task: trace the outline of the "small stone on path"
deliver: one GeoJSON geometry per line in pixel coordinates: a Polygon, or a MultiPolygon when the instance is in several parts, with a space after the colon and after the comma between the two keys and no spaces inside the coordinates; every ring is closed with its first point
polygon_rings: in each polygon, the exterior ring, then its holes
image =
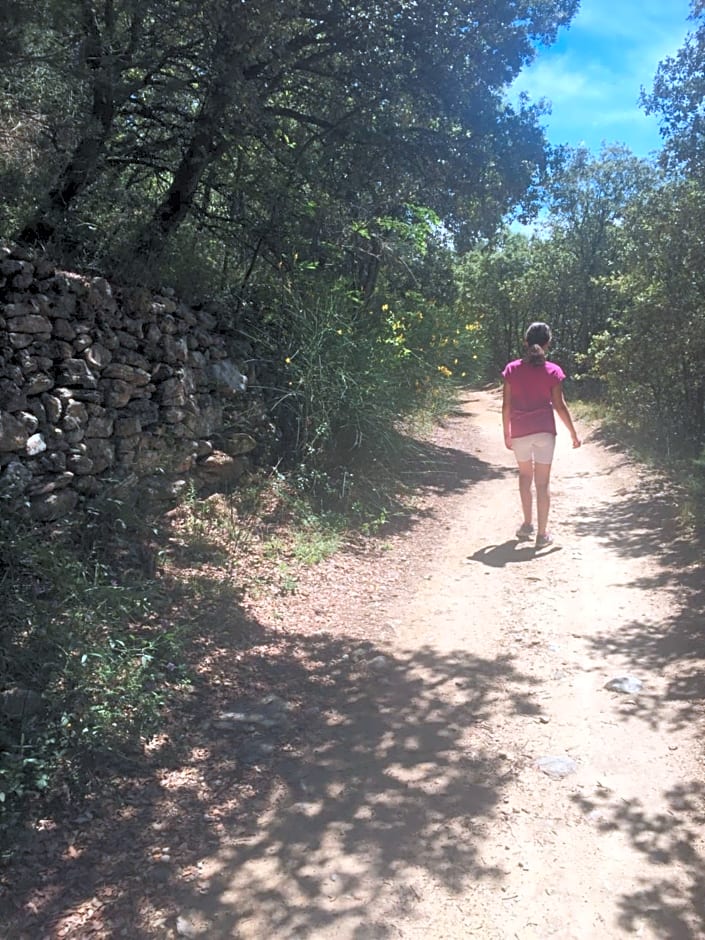
{"type": "Polygon", "coordinates": [[[176,932],[178,936],[188,938],[207,937],[211,924],[198,912],[180,914],[176,920],[176,932]]]}
{"type": "Polygon", "coordinates": [[[638,693],[642,689],[643,685],[642,681],[635,677],[625,675],[614,678],[607,682],[604,687],[608,690],[630,694],[638,693]]]}
{"type": "Polygon", "coordinates": [[[368,662],[368,667],[372,669],[377,671],[385,669],[388,665],[388,659],[384,656],[380,655],[375,657],[368,662]]]}
{"type": "Polygon", "coordinates": [[[553,756],[546,756],[538,758],[534,763],[535,768],[541,771],[552,779],[557,780],[561,779],[577,771],[577,764],[573,759],[565,755],[555,755],[553,756]]]}

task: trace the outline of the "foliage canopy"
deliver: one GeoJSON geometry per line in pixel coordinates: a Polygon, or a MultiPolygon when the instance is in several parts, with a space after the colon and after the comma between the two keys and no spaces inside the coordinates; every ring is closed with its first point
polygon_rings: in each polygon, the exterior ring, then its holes
{"type": "Polygon", "coordinates": [[[124,248],[159,255],[184,222],[236,244],[242,254],[259,250],[274,257],[304,241],[318,258],[325,243],[346,221],[398,214],[405,203],[430,206],[459,239],[492,229],[504,211],[522,201],[544,162],[544,142],[535,107],[507,105],[503,90],[533,55],[535,42],[549,42],[573,14],[578,0],[427,2],[253,2],[234,4],[223,0],[94,4],[75,0],[48,0],[21,8],[2,87],[8,111],[19,106],[33,129],[32,156],[5,153],[5,174],[17,173],[20,160],[25,188],[11,187],[3,224],[17,223],[22,241],[61,242],[108,257],[120,240],[124,248]]]}

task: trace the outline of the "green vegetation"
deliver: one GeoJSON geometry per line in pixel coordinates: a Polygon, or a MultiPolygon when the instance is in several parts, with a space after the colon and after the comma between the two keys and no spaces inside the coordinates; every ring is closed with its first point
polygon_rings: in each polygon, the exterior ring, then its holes
{"type": "Polygon", "coordinates": [[[455,249],[493,232],[507,211],[528,211],[547,159],[538,107],[506,102],[506,88],[541,43],[549,43],[577,9],[577,0],[539,0],[531,5],[499,0],[477,13],[472,3],[434,0],[423,5],[355,2],[233,4],[224,0],[156,0],[100,5],[72,0],[22,1],[1,14],[7,53],[0,85],[0,236],[40,246],[69,267],[88,268],[125,283],[170,284],[184,300],[221,301],[220,329],[253,342],[257,375],[282,435],[283,453],[293,462],[384,437],[400,415],[410,414],[449,377],[475,378],[478,346],[457,341],[468,319],[458,314],[454,270],[455,249]]]}
{"type": "Polygon", "coordinates": [[[572,395],[595,400],[621,437],[677,475],[691,495],[691,520],[702,533],[705,510],[702,476],[705,430],[705,249],[702,233],[705,222],[705,167],[701,113],[705,96],[705,11],[701,2],[692,4],[693,30],[680,53],[660,65],[652,92],[643,96],[644,107],[659,118],[665,146],[657,161],[639,161],[624,147],[605,146],[599,155],[569,148],[555,154],[544,184],[544,216],[534,236],[506,232],[474,249],[458,262],[460,295],[480,326],[489,377],[516,351],[523,326],[532,319],[547,320],[554,329],[553,355],[568,369],[572,395]]]}
{"type": "MultiPolygon", "coordinates": [[[[99,763],[133,756],[142,739],[158,727],[162,708],[181,680],[179,628],[161,621],[155,614],[156,585],[139,572],[140,557],[134,557],[135,567],[127,568],[128,558],[122,559],[122,580],[101,556],[98,543],[88,546],[85,531],[56,530],[49,534],[5,513],[0,520],[0,603],[3,614],[2,653],[0,660],[3,718],[0,735],[0,813],[11,818],[25,795],[44,790],[70,789],[85,782],[86,774],[99,763]]],[[[134,543],[131,539],[122,544],[127,552],[134,543]]]]}
{"type": "MultiPolygon", "coordinates": [[[[541,108],[508,105],[505,92],[518,72],[575,12],[577,0],[475,3],[430,0],[423,4],[327,0],[323,3],[135,0],[100,5],[76,0],[19,0],[0,13],[5,57],[0,87],[0,236],[45,250],[62,264],[131,284],[172,285],[186,301],[219,301],[220,329],[251,344],[259,385],[279,434],[283,484],[204,501],[193,491],[181,507],[181,539],[201,561],[226,561],[259,541],[278,571],[279,590],[295,592],[299,565],[317,564],[338,547],[353,519],[359,532],[377,532],[396,510],[379,477],[389,455],[404,447],[402,427],[445,408],[456,382],[497,381],[499,368],[518,351],[526,321],[545,318],[555,328],[554,354],[570,372],[571,393],[598,402],[627,433],[686,471],[695,523],[705,525],[705,172],[702,120],[705,62],[705,10],[693,3],[693,35],[678,56],[663,63],[643,105],[660,119],[666,145],[658,162],[640,161],[622,147],[549,153],[540,128],[541,108]],[[529,219],[540,206],[542,223],[532,237],[503,228],[510,217],[529,219]],[[290,525],[289,537],[268,532],[269,501],[290,525]]],[[[0,521],[0,597],[3,613],[0,683],[6,720],[0,731],[0,809],[12,816],[26,795],[77,784],[98,761],[137,754],[179,686],[185,632],[171,624],[149,526],[122,517],[123,506],[105,503],[87,525],[39,531],[4,513],[0,521]]]]}

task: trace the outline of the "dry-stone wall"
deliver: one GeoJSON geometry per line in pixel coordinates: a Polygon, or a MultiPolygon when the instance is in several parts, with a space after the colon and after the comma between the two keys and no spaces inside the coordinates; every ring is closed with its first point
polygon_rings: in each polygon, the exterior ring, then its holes
{"type": "Polygon", "coordinates": [[[157,294],[141,289],[117,289],[102,277],[85,276],[56,269],[48,259],[21,248],[0,246],[0,504],[24,505],[35,520],[56,520],[113,486],[160,482],[168,488],[194,475],[197,480],[235,481],[246,465],[246,457],[272,429],[261,401],[248,386],[243,363],[251,352],[245,345],[234,355],[216,329],[216,318],[210,310],[185,307],[168,289],[157,294]]]}

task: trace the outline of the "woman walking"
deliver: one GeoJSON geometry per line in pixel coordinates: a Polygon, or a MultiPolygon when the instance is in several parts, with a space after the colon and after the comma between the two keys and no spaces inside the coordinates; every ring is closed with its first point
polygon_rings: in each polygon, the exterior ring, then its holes
{"type": "Polygon", "coordinates": [[[529,326],[524,337],[525,353],[523,358],[508,363],[502,373],[504,379],[502,411],[505,445],[515,453],[519,474],[519,487],[523,521],[516,534],[520,540],[529,540],[535,537],[535,548],[540,549],[553,543],[548,528],[550,504],[550,476],[556,437],[555,413],[559,416],[571,435],[574,448],[582,446],[563,395],[562,383],[566,376],[557,364],[547,361],[546,354],[552,337],[548,324],[537,322],[529,326]],[[536,530],[533,524],[533,504],[532,485],[536,491],[536,530]]]}

